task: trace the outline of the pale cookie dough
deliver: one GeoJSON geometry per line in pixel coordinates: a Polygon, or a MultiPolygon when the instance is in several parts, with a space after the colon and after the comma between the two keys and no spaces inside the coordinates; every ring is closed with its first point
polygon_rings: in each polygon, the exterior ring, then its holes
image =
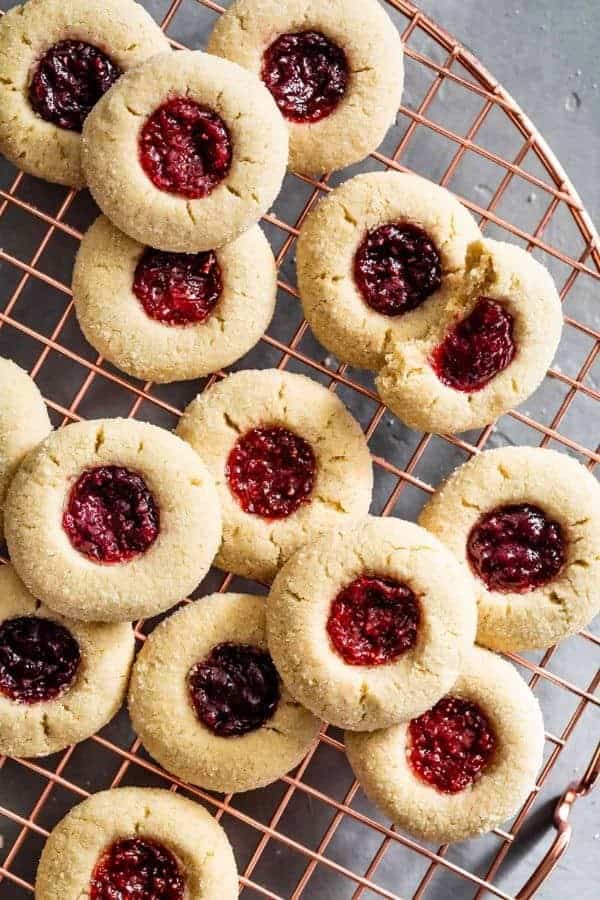
{"type": "MultiPolygon", "coordinates": [[[[236,64],[203,53],[184,50],[157,56],[123,76],[110,92],[103,97],[86,120],[83,135],[83,166],[91,192],[101,209],[119,229],[141,243],[167,251],[192,252],[214,249],[230,242],[257,222],[270,207],[279,192],[285,172],[288,149],[287,129],[273,99],[259,80],[236,64]],[[223,178],[207,195],[193,198],[157,187],[143,168],[140,159],[140,135],[152,115],[168,101],[179,98],[198,104],[220,117],[231,139],[231,165],[223,178]]],[[[199,149],[187,138],[183,148],[195,154],[199,149]]]]}
{"type": "MultiPolygon", "coordinates": [[[[233,718],[250,713],[250,703],[240,703],[239,692],[246,689],[258,707],[267,700],[274,702],[273,696],[260,693],[261,681],[251,672],[245,675],[233,666],[221,684],[216,678],[212,685],[221,700],[215,728],[208,727],[195,712],[190,693],[191,675],[196,665],[209,659],[215,647],[230,644],[266,651],[264,598],[242,594],[213,594],[188,605],[160,624],[147,640],[135,663],[129,694],[129,709],[133,725],[148,752],[168,771],[181,779],[208,789],[227,793],[257,789],[271,783],[298,765],[318,734],[320,721],[291,698],[283,686],[279,685],[279,698],[271,715],[255,727],[234,725],[233,718]],[[231,694],[227,689],[233,680],[231,694]],[[232,733],[222,734],[229,727],[232,733]]],[[[209,693],[207,702],[215,701],[214,693],[209,693]]],[[[271,662],[271,675],[277,676],[271,662]]]]}
{"type": "Polygon", "coordinates": [[[600,485],[584,466],[562,453],[543,448],[505,447],[483,452],[457,469],[431,499],[421,513],[420,523],[438,537],[466,566],[478,596],[479,619],[477,642],[495,649],[512,651],[546,647],[586,626],[600,609],[600,485]],[[548,520],[559,525],[564,541],[564,562],[558,573],[547,582],[523,593],[490,589],[469,563],[467,546],[471,531],[481,518],[492,511],[517,504],[530,504],[542,510],[548,520]]]}
{"type": "MultiPolygon", "coordinates": [[[[167,852],[178,868],[183,884],[182,900],[235,900],[238,896],[237,871],[232,849],[224,831],[213,817],[199,804],[166,790],[134,787],[124,787],[96,793],[76,806],[55,826],[48,839],[41,856],[35,884],[35,900],[78,900],[89,895],[92,879],[97,876],[97,864],[116,841],[127,840],[147,842],[167,852]]],[[[137,896],[140,881],[132,888],[137,896]]],[[[121,895],[117,883],[115,896],[121,895]]]]}
{"type": "Polygon", "coordinates": [[[544,726],[538,701],[512,665],[486,650],[474,647],[463,663],[461,674],[448,695],[477,704],[487,719],[495,736],[495,745],[491,756],[476,780],[456,793],[445,793],[415,773],[407,755],[410,751],[409,724],[401,724],[369,734],[345,734],[346,748],[350,763],[366,794],[398,826],[422,839],[439,843],[463,840],[486,832],[500,825],[515,813],[533,789],[543,756],[544,726]]]}
{"type": "Polygon", "coordinates": [[[178,425],[177,433],[191,444],[207,465],[216,482],[223,513],[223,539],[216,561],[219,566],[236,574],[270,583],[280,567],[299,546],[331,528],[366,515],[370,505],[373,481],[372,466],[367,443],[360,427],[336,395],[307,377],[272,369],[260,371],[243,371],[229,376],[192,401],[178,425]],[[245,511],[230,487],[227,469],[231,452],[248,433],[261,428],[285,429],[308,444],[314,455],[315,469],[312,489],[304,501],[286,517],[273,519],[245,511]]]}
{"type": "Polygon", "coordinates": [[[141,5],[130,0],[36,0],[30,0],[22,5],[13,7],[0,21],[0,152],[22,170],[40,178],[74,187],[84,187],[85,181],[81,166],[81,134],[79,130],[70,130],[43,118],[34,111],[29,98],[30,85],[40,59],[53,46],[65,40],[85,42],[99,49],[122,71],[127,71],[153,55],[170,50],[168,40],[141,5]]]}
{"type": "MultiPolygon", "coordinates": [[[[474,641],[476,622],[475,594],[466,572],[438,540],[417,525],[399,520],[369,517],[347,529],[335,529],[301,548],[282,569],[272,585],[267,606],[267,632],[269,649],[286,686],[296,699],[328,722],[350,730],[369,731],[406,720],[425,711],[451,688],[474,641]],[[363,575],[389,579],[408,587],[416,597],[419,616],[413,643],[393,658],[374,665],[348,664],[334,645],[329,630],[334,601],[338,594],[363,575]]],[[[377,608],[372,606],[373,618],[367,616],[364,634],[369,635],[370,621],[377,628],[377,608]]],[[[400,617],[396,625],[404,627],[400,617]]]]}
{"type": "Polygon", "coordinates": [[[277,281],[275,264],[270,245],[259,227],[255,226],[234,241],[215,252],[221,288],[213,308],[203,321],[180,324],[161,321],[148,315],[133,288],[138,265],[150,250],[119,231],[106,217],[100,216],[84,236],[76,259],[72,286],[77,317],[85,337],[100,354],[126,373],[140,379],[162,383],[203,377],[237,361],[255,345],[269,326],[275,307],[277,281]]]}
{"type": "MultiPolygon", "coordinates": [[[[335,189],[315,207],[303,223],[298,241],[297,262],[298,285],[305,315],[313,331],[321,343],[341,360],[356,366],[377,370],[384,365],[386,348],[391,339],[404,340],[425,335],[444,310],[463,273],[466,251],[469,244],[480,237],[478,226],[469,212],[445,189],[417,175],[394,172],[380,172],[358,175],[335,189]],[[437,252],[439,286],[414,308],[397,315],[383,314],[367,303],[356,281],[354,271],[356,255],[369,233],[393,224],[423,230],[437,252]]],[[[405,277],[410,285],[414,266],[406,264],[405,277]]]]}
{"type": "Polygon", "coordinates": [[[24,456],[28,452],[49,434],[52,428],[45,404],[37,387],[27,373],[11,360],[0,357],[0,540],[3,535],[3,520],[4,502],[9,483],[24,456]]]}
{"type": "Polygon", "coordinates": [[[559,295],[548,271],[529,254],[515,245],[491,240],[481,240],[470,246],[467,257],[465,281],[458,294],[451,299],[445,315],[425,339],[393,341],[386,357],[386,364],[377,377],[376,386],[383,401],[407,426],[420,430],[441,433],[455,433],[482,427],[528,398],[541,383],[554,356],[560,339],[563,321],[559,295]],[[496,301],[513,319],[514,356],[510,362],[480,389],[469,392],[456,389],[441,382],[432,365],[432,355],[451,329],[470,315],[481,297],[496,301]]]}
{"type": "Polygon", "coordinates": [[[6,537],[12,562],[32,594],[60,613],[86,621],[126,621],[164,611],[191,592],[208,571],[219,544],[221,533],[219,500],[211,476],[199,458],[182,440],[155,425],[126,419],[107,419],[72,424],[54,433],[26,457],[10,487],[5,508],[6,537]],[[158,510],[159,526],[153,542],[143,551],[126,560],[102,563],[76,548],[62,523],[74,490],[82,476],[99,467],[120,467],[142,478],[158,510]]]}
{"type": "MultiPolygon", "coordinates": [[[[265,53],[280,36],[310,32],[323,36],[345,54],[346,84],[337,104],[330,113],[317,121],[286,121],[290,134],[290,169],[300,173],[316,175],[357,163],[378,147],[395,118],[401,99],[404,79],[403,50],[398,32],[380,4],[373,0],[284,0],[237,0],[217,22],[208,44],[209,52],[233,60],[261,77],[264,73],[265,53]]],[[[303,65],[288,66],[302,84],[303,65]]],[[[302,96],[307,92],[295,87],[293,93],[302,96]]]]}
{"type": "MultiPolygon", "coordinates": [[[[135,647],[133,630],[129,624],[110,624],[84,623],[62,617],[49,609],[29,593],[9,564],[0,567],[0,718],[0,754],[28,757],[48,755],[89,737],[104,726],[119,711],[125,695],[135,647]],[[46,700],[24,700],[22,691],[15,698],[6,689],[7,680],[20,673],[27,682],[27,671],[32,682],[24,687],[30,698],[32,690],[44,691],[47,686],[43,672],[39,676],[39,662],[45,658],[44,647],[30,649],[26,644],[10,642],[4,631],[6,624],[23,618],[50,621],[65,629],[79,646],[79,660],[73,678],[64,690],[46,700]]],[[[53,665],[54,659],[49,650],[49,663],[53,665]]]]}

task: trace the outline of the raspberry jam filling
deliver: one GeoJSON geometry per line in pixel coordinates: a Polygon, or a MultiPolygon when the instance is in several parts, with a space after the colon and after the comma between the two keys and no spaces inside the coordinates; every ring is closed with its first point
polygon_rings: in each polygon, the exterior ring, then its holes
{"type": "Polygon", "coordinates": [[[480,297],[471,313],[454,327],[433,351],[431,363],[440,381],[456,390],[470,393],[480,390],[508,366],[514,357],[516,349],[513,334],[514,321],[512,315],[505,310],[501,304],[489,298],[480,297]]]}
{"type": "Polygon", "coordinates": [[[159,532],[159,511],[155,501],[142,476],[126,468],[113,465],[99,467],[84,471],[72,487],[63,517],[63,526],[72,544],[78,551],[94,561],[105,563],[125,562],[147,550],[155,541],[159,532]]]}
{"type": "Polygon", "coordinates": [[[30,704],[52,700],[64,694],[73,684],[81,659],[80,648],[72,634],[63,626],[47,619],[34,616],[23,616],[6,620],[0,626],[0,693],[13,701],[30,704]]]}
{"type": "Polygon", "coordinates": [[[316,122],[330,115],[344,96],[348,82],[349,70],[346,55],[342,49],[318,31],[308,31],[282,34],[268,47],[263,56],[261,77],[274,98],[283,116],[289,120],[300,123],[316,122]]]}
{"type": "Polygon", "coordinates": [[[50,47],[39,60],[29,86],[29,101],[35,113],[45,120],[65,129],[80,132],[87,116],[95,104],[121,75],[122,71],[111,59],[95,46],[85,42],[73,40],[63,40],[50,47]]]}
{"type": "Polygon", "coordinates": [[[441,265],[438,250],[426,232],[419,227],[411,224],[390,223],[369,231],[356,251],[354,262],[354,279],[365,302],[373,309],[383,315],[397,316],[419,307],[441,284],[441,265]]]}
{"type": "Polygon", "coordinates": [[[335,649],[348,665],[379,665],[392,662],[415,645],[420,618],[419,603],[413,591],[406,585],[389,578],[370,576],[359,576],[339,593],[332,602],[327,623],[327,632],[335,649]]]}
{"type": "Polygon", "coordinates": [[[215,734],[222,737],[239,736],[259,728],[273,716],[280,698],[279,678],[269,653],[255,647],[226,642],[214,647],[208,657],[196,664],[191,670],[188,677],[188,686],[193,707],[200,721],[215,734]]]}
{"type": "Polygon", "coordinates": [[[93,872],[90,887],[90,900],[183,900],[185,893],[185,880],[178,862],[173,853],[161,843],[145,838],[136,838],[118,839],[106,849],[99,859],[93,872]]]}
{"type": "Polygon", "coordinates": [[[232,144],[229,132],[224,122],[217,113],[187,98],[174,98],[161,105],[148,119],[142,129],[140,139],[140,161],[144,171],[158,189],[192,199],[207,197],[228,174],[232,159],[232,144]]]}
{"type": "Polygon", "coordinates": [[[476,781],[480,777],[491,758],[496,745],[496,738],[488,719],[480,707],[475,703],[457,697],[443,697],[433,708],[409,723],[407,756],[410,765],[419,778],[435,787],[443,793],[458,793],[476,781]]]}
{"type": "Polygon", "coordinates": [[[558,575],[566,560],[566,543],[560,524],[548,518],[542,509],[534,505],[524,503],[497,508],[483,515],[470,531],[467,541],[467,556],[472,569],[491,591],[525,593],[548,583],[558,575]]]}
{"type": "Polygon", "coordinates": [[[245,512],[269,519],[286,518],[308,500],[313,489],[316,473],[316,460],[312,448],[303,438],[283,427],[256,427],[240,437],[229,454],[226,471],[230,488],[245,512]]]}
{"type": "Polygon", "coordinates": [[[202,323],[208,318],[218,301],[222,291],[221,270],[214,251],[191,254],[166,252],[147,247],[141,257],[134,273],[133,291],[149,317],[166,325],[185,325],[202,323]]]}

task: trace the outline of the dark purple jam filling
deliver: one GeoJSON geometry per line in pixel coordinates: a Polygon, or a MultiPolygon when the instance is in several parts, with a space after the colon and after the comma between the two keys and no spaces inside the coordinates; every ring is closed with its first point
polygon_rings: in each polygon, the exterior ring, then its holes
{"type": "Polygon", "coordinates": [[[62,625],[45,618],[33,616],[22,616],[4,621],[0,626],[0,693],[14,701],[29,704],[53,700],[68,691],[75,679],[81,658],[79,645],[70,632],[62,625]]]}
{"type": "Polygon", "coordinates": [[[142,255],[137,265],[134,276],[133,291],[149,317],[166,325],[179,326],[202,323],[208,318],[219,300],[222,290],[221,270],[214,251],[191,254],[168,252],[147,248],[142,255]]]}
{"type": "Polygon", "coordinates": [[[185,900],[185,880],[179,864],[173,853],[161,843],[145,838],[137,838],[118,839],[105,850],[98,861],[93,872],[90,887],[90,900],[185,900]]]}

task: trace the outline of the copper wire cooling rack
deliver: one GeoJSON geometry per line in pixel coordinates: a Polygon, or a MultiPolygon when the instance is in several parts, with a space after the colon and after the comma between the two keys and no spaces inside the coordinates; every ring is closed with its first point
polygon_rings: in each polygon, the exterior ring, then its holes
{"type": "MultiPolygon", "coordinates": [[[[503,88],[463,46],[409,2],[388,0],[387,7],[405,40],[407,73],[404,103],[382,149],[353,171],[390,169],[418,171],[455,191],[489,235],[516,241],[548,266],[560,287],[565,313],[565,331],[555,366],[529,404],[482,431],[459,437],[434,437],[404,430],[379,403],[370,378],[335,361],[317,344],[301,318],[293,270],[294,241],[306,213],[337,179],[287,176],[282,195],[263,223],[276,253],[280,271],[278,311],[268,334],[239,367],[274,366],[307,373],[339,393],[364,427],[373,455],[376,481],[373,513],[413,518],[435,484],[461,462],[485,447],[513,443],[550,446],[575,456],[592,470],[600,458],[589,439],[600,394],[592,381],[599,350],[598,313],[589,301],[600,286],[600,256],[595,231],[572,185],[539,133],[503,88]]],[[[510,825],[476,841],[448,847],[426,846],[395,830],[364,798],[346,762],[339,732],[326,727],[299,769],[264,791],[222,797],[193,789],[168,777],[142,750],[124,713],[91,740],[43,760],[2,759],[0,900],[18,900],[31,896],[38,857],[47,833],[72,805],[96,790],[124,784],[158,785],[191,796],[208,807],[227,830],[239,860],[242,896],[326,900],[414,897],[531,897],[548,876],[571,841],[569,814],[574,801],[592,788],[600,762],[579,722],[598,708],[597,637],[587,631],[544,653],[512,657],[541,700],[547,728],[545,762],[536,788],[510,825]]],[[[35,181],[7,166],[0,170],[0,352],[28,368],[44,395],[56,425],[99,415],[126,415],[172,427],[191,396],[215,380],[159,387],[130,380],[99,358],[83,339],[74,318],[69,287],[73,256],[82,232],[97,213],[88,196],[35,181]]],[[[146,0],[175,45],[200,47],[222,8],[210,0],[146,0]]],[[[248,585],[213,570],[198,593],[248,585]]],[[[141,642],[154,623],[138,622],[135,630],[141,642]]]]}

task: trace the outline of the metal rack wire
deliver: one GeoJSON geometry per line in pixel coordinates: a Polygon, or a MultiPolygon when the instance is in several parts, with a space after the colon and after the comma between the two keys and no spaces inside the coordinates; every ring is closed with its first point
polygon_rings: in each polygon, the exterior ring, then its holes
{"type": "MultiPolygon", "coordinates": [[[[420,140],[442,142],[436,172],[422,172],[456,191],[487,232],[515,240],[545,262],[558,280],[565,311],[565,362],[552,368],[531,411],[512,411],[497,424],[469,437],[404,434],[401,442],[391,443],[389,434],[400,429],[377,399],[371,380],[324,355],[300,317],[293,277],[293,244],[306,213],[333,182],[289,175],[282,196],[290,201],[264,218],[280,270],[279,314],[259,347],[241,365],[272,365],[307,372],[340,393],[361,421],[373,452],[377,487],[374,513],[410,516],[451,466],[486,447],[508,442],[549,445],[575,455],[592,470],[600,461],[600,448],[588,447],[579,437],[578,404],[600,400],[590,376],[600,350],[600,332],[586,318],[579,299],[600,282],[600,255],[596,233],[571,183],[539,133],[497,81],[456,40],[406,0],[386,0],[405,41],[409,86],[424,93],[413,103],[410,92],[381,151],[374,153],[361,169],[418,169],[420,140]],[[507,217],[504,202],[516,188],[528,195],[517,208],[507,217]],[[483,166],[493,189],[470,191],[483,166]],[[488,124],[495,118],[499,146],[495,149],[488,124]],[[545,208],[538,219],[537,197],[545,208]]],[[[146,756],[123,714],[89,741],[44,760],[0,760],[3,782],[0,828],[5,841],[0,869],[0,900],[18,900],[31,896],[37,856],[49,830],[74,803],[96,790],[127,783],[154,784],[181,791],[207,805],[228,831],[240,863],[242,895],[275,898],[369,898],[494,896],[528,898],[540,887],[570,842],[569,812],[574,802],[593,787],[600,763],[591,746],[578,747],[578,760],[591,759],[583,777],[566,789],[555,811],[556,833],[544,856],[526,855],[528,882],[518,892],[511,882],[511,857],[527,853],[539,795],[588,709],[600,706],[596,695],[600,672],[591,662],[600,640],[588,631],[540,655],[511,656],[546,705],[548,727],[554,726],[553,707],[568,713],[547,736],[545,762],[536,787],[510,826],[460,848],[425,846],[394,829],[367,803],[347,766],[338,733],[326,727],[299,768],[272,788],[247,795],[216,796],[172,780],[146,756]]],[[[49,187],[13,170],[0,192],[0,263],[4,284],[0,298],[0,351],[26,366],[41,388],[56,425],[95,415],[124,414],[171,427],[199,384],[159,387],[128,379],[93,353],[76,328],[69,288],[69,270],[81,231],[95,214],[86,196],[49,187]]],[[[178,15],[191,5],[206,28],[223,9],[210,0],[163,0],[162,26],[178,47],[178,15]]],[[[203,588],[226,590],[235,579],[213,571],[203,588]]],[[[136,633],[141,642],[152,623],[137,622],[136,633]]],[[[546,828],[553,812],[542,809],[542,826],[546,828]]]]}

